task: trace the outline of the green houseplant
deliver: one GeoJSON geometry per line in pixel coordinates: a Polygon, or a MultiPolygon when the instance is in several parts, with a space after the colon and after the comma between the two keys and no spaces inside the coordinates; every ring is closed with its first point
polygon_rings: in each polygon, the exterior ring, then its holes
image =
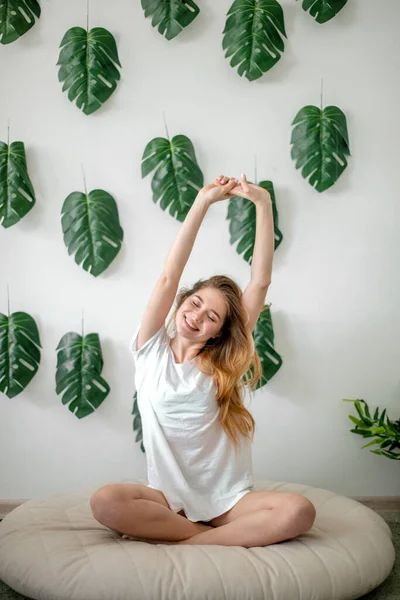
{"type": "Polygon", "coordinates": [[[381,415],[379,415],[379,407],[377,407],[372,418],[369,408],[366,402],[362,399],[343,399],[343,401],[349,402],[353,402],[360,418],[349,415],[350,420],[355,423],[356,427],[350,431],[366,438],[374,437],[377,438],[361,447],[364,448],[377,444],[381,449],[369,450],[373,453],[387,457],[396,460],[400,460],[400,419],[394,422],[390,420],[386,414],[386,409],[383,410],[381,415]],[[362,402],[364,406],[364,411],[361,404],[362,402]]]}

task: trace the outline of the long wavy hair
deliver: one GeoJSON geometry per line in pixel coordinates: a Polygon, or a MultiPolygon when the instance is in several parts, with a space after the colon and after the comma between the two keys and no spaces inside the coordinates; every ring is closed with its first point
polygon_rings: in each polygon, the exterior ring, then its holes
{"type": "Polygon", "coordinates": [[[173,322],[173,327],[176,332],[176,316],[179,309],[187,298],[201,289],[207,287],[215,288],[224,296],[227,309],[226,317],[221,329],[220,335],[214,338],[210,338],[196,356],[196,364],[201,371],[213,377],[217,391],[216,399],[220,407],[219,420],[226,433],[232,441],[236,452],[238,449],[240,436],[245,436],[253,441],[255,430],[255,420],[243,403],[243,395],[245,385],[253,392],[262,376],[262,367],[258,353],[253,349],[253,345],[251,332],[247,328],[248,316],[242,303],[242,291],[235,281],[225,275],[216,275],[206,279],[200,279],[190,289],[181,287],[175,299],[176,304],[171,315],[168,320],[167,329],[173,322]]]}

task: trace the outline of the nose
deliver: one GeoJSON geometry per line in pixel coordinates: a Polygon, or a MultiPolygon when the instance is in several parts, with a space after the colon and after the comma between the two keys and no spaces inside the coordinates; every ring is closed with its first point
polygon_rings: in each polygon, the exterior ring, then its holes
{"type": "Polygon", "coordinates": [[[199,309],[199,311],[197,311],[194,313],[192,313],[192,317],[195,323],[200,323],[202,319],[201,314],[201,310],[203,309],[199,309]]]}

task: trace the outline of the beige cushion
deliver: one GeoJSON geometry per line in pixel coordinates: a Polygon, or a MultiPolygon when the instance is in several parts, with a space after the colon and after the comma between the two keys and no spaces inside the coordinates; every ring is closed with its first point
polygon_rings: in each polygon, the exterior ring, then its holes
{"type": "MultiPolygon", "coordinates": [[[[45,600],[147,600],[208,600],[235,599],[290,600],[297,598],[324,600],[357,598],[373,589],[386,579],[393,567],[395,556],[390,527],[378,514],[356,501],[327,490],[298,484],[263,480],[255,482],[255,490],[265,489],[299,493],[311,500],[318,512],[312,530],[293,539],[264,547],[244,548],[239,546],[154,544],[126,539],[97,522],[92,515],[88,498],[101,486],[86,486],[79,489],[25,502],[6,516],[0,524],[0,578],[14,590],[31,598],[45,600]]],[[[122,483],[147,483],[140,480],[126,480],[122,483]]]]}

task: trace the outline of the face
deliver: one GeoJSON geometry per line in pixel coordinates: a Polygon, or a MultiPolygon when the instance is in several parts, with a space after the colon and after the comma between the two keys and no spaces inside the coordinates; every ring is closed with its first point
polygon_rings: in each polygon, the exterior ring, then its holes
{"type": "Polygon", "coordinates": [[[217,335],[222,327],[227,313],[226,305],[224,297],[221,292],[213,288],[202,288],[185,300],[178,311],[176,317],[176,323],[177,331],[181,336],[194,341],[207,341],[208,339],[217,335]]]}

